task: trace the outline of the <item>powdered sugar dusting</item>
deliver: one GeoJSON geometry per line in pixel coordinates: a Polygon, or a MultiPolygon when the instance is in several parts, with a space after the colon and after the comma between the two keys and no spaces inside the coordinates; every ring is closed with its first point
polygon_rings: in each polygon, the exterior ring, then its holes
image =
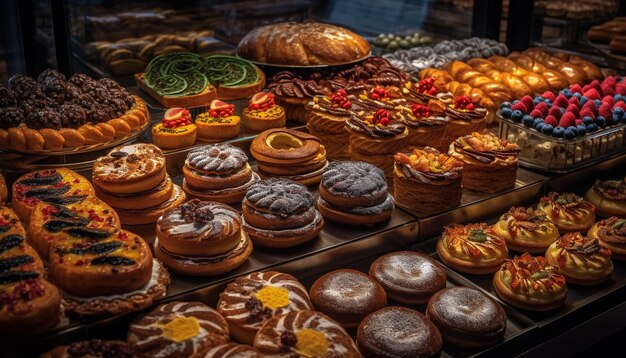
{"type": "Polygon", "coordinates": [[[471,331],[483,331],[486,329],[496,329],[504,324],[502,317],[496,303],[479,291],[465,287],[454,287],[442,291],[432,305],[432,309],[444,322],[453,327],[471,331]]]}
{"type": "MultiPolygon", "coordinates": [[[[420,254],[408,252],[399,252],[381,257],[377,262],[378,264],[375,271],[373,273],[378,280],[391,288],[416,290],[417,292],[426,291],[432,291],[441,288],[441,277],[445,277],[445,272],[428,258],[420,254]]],[[[442,284],[445,286],[445,279],[442,284]]]]}
{"type": "Polygon", "coordinates": [[[356,313],[367,313],[369,304],[376,299],[377,288],[377,283],[368,276],[358,272],[352,271],[335,271],[321,278],[320,295],[321,300],[326,305],[339,311],[344,310],[356,313]]]}

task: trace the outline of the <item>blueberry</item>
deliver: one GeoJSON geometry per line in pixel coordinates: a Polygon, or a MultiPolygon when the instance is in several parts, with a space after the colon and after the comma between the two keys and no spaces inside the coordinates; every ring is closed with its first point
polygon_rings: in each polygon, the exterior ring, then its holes
{"type": "Polygon", "coordinates": [[[542,103],[542,99],[537,97],[533,100],[534,105],[536,105],[540,103],[541,101],[542,103]]]}
{"type": "Polygon", "coordinates": [[[529,121],[534,122],[534,118],[531,116],[527,114],[523,116],[521,121],[524,122],[529,121]]]}
{"type": "Polygon", "coordinates": [[[548,124],[543,124],[542,129],[541,127],[541,132],[548,135],[552,134],[553,130],[553,129],[552,125],[548,124]]]}
{"type": "Polygon", "coordinates": [[[560,92],[564,94],[571,93],[571,90],[568,88],[566,88],[560,91],[560,92]]]}
{"type": "Polygon", "coordinates": [[[615,107],[613,110],[613,114],[618,113],[620,117],[621,118],[624,114],[624,110],[620,107],[615,107]]]}
{"type": "Polygon", "coordinates": [[[582,118],[583,123],[587,125],[588,124],[594,123],[594,122],[593,118],[589,116],[586,116],[582,118]]]}
{"type": "Polygon", "coordinates": [[[544,101],[544,97],[540,96],[536,96],[535,98],[534,96],[534,100],[544,101]]]}
{"type": "Polygon", "coordinates": [[[616,102],[620,101],[624,101],[626,99],[620,94],[615,94],[614,97],[614,99],[616,102]]]}
{"type": "Polygon", "coordinates": [[[563,127],[558,126],[556,127],[555,127],[552,133],[552,135],[558,138],[562,138],[564,134],[564,130],[565,131],[563,127]]]}
{"type": "Polygon", "coordinates": [[[573,96],[579,99],[580,100],[582,96],[582,94],[578,93],[573,93],[573,96]]]}
{"type": "Polygon", "coordinates": [[[595,107],[600,107],[601,103],[602,104],[601,100],[597,99],[593,101],[595,102],[593,103],[597,106],[595,107]]]}
{"type": "Polygon", "coordinates": [[[568,127],[564,132],[564,138],[567,139],[571,139],[575,137],[576,135],[576,133],[574,127],[568,127]]]}
{"type": "Polygon", "coordinates": [[[544,102],[549,106],[547,107],[551,107],[553,106],[553,102],[548,99],[547,98],[544,102]]]}
{"type": "Polygon", "coordinates": [[[562,114],[565,114],[566,110],[565,108],[561,107],[559,107],[560,110],[562,114]]]}
{"type": "Polygon", "coordinates": [[[516,111],[512,111],[511,115],[511,119],[512,119],[517,122],[521,121],[524,114],[519,110],[514,110],[516,111]]]}
{"type": "Polygon", "coordinates": [[[592,123],[586,126],[587,132],[594,132],[598,130],[598,125],[596,123],[592,123]]]}
{"type": "Polygon", "coordinates": [[[524,118],[522,120],[523,124],[528,127],[532,127],[534,123],[534,119],[531,116],[527,115],[529,116],[524,116],[524,118]]]}
{"type": "Polygon", "coordinates": [[[619,123],[622,119],[622,117],[617,113],[613,112],[611,116],[612,122],[614,124],[619,123]]]}
{"type": "Polygon", "coordinates": [[[606,125],[606,119],[602,116],[597,116],[595,121],[595,125],[596,123],[598,127],[604,128],[606,125]]]}
{"type": "Polygon", "coordinates": [[[541,131],[542,126],[543,128],[544,123],[543,119],[539,118],[535,118],[533,122],[533,126],[536,130],[541,131]]]}
{"type": "Polygon", "coordinates": [[[511,115],[513,111],[509,108],[506,107],[501,109],[501,114],[503,118],[511,118],[511,115]]]}
{"type": "Polygon", "coordinates": [[[519,100],[514,100],[512,103],[512,105],[514,105],[520,102],[519,100]]]}
{"type": "Polygon", "coordinates": [[[589,101],[589,99],[587,97],[583,96],[580,100],[580,102],[579,100],[581,106],[585,104],[585,103],[589,101]]]}
{"type": "Polygon", "coordinates": [[[507,108],[511,108],[511,103],[507,101],[503,102],[500,106],[500,109],[507,108]]]}
{"type": "Polygon", "coordinates": [[[576,127],[579,136],[580,135],[585,135],[587,131],[586,126],[582,124],[581,124],[576,127]]]}

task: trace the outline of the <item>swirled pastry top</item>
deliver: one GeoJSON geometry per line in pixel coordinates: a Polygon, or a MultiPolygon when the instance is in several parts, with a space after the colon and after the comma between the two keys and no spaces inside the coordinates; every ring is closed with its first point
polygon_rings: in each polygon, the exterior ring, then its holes
{"type": "Polygon", "coordinates": [[[240,42],[237,49],[237,54],[242,57],[254,61],[271,64],[294,65],[306,66],[311,65],[326,65],[339,64],[357,60],[369,55],[370,51],[369,43],[360,36],[342,27],[310,21],[299,22],[287,22],[260,27],[248,33],[240,42]]]}
{"type": "Polygon", "coordinates": [[[387,182],[383,171],[379,168],[369,163],[354,161],[333,161],[328,166],[322,175],[321,184],[324,188],[332,194],[348,197],[360,197],[383,191],[387,191],[387,182]]]}
{"type": "Polygon", "coordinates": [[[597,223],[595,227],[595,231],[598,238],[603,241],[611,244],[618,245],[626,245],[626,219],[622,219],[615,217],[611,217],[611,218],[603,220],[597,223]]]}
{"type": "Polygon", "coordinates": [[[308,209],[312,207],[314,202],[314,196],[305,186],[288,179],[278,178],[271,178],[266,180],[261,180],[252,185],[246,193],[245,200],[254,207],[260,209],[265,209],[279,215],[288,215],[308,209]]]}
{"type": "Polygon", "coordinates": [[[89,195],[93,195],[94,191],[90,182],[84,177],[69,169],[63,168],[30,172],[17,179],[13,184],[13,200],[22,202],[30,207],[36,206],[40,201],[64,205],[82,201],[89,195]]]}
{"type": "Polygon", "coordinates": [[[598,239],[593,239],[578,233],[569,233],[558,239],[549,249],[546,255],[552,255],[560,269],[570,266],[580,269],[595,271],[600,271],[612,265],[610,258],[611,256],[611,250],[601,247],[598,239]]]}
{"type": "Polygon", "coordinates": [[[188,154],[185,163],[190,168],[204,172],[208,172],[220,174],[227,174],[241,169],[248,161],[247,155],[239,148],[227,143],[221,143],[219,144],[202,146],[192,149],[188,154]]]}
{"type": "Polygon", "coordinates": [[[105,181],[119,181],[136,179],[155,174],[165,168],[165,158],[161,150],[157,147],[151,144],[134,144],[117,147],[105,156],[99,158],[94,162],[93,171],[94,178],[105,181]]]}
{"type": "Polygon", "coordinates": [[[469,157],[483,163],[491,163],[497,160],[507,163],[517,162],[519,154],[521,150],[517,144],[509,142],[490,133],[486,134],[482,134],[476,132],[459,138],[455,140],[450,150],[451,154],[457,153],[461,155],[469,157]]]}
{"type": "Polygon", "coordinates": [[[456,225],[446,227],[442,236],[443,246],[452,256],[462,259],[474,261],[489,262],[499,260],[507,256],[508,253],[505,241],[492,227],[484,223],[477,223],[479,224],[456,225]]]}
{"type": "Polygon", "coordinates": [[[555,192],[551,192],[546,196],[541,198],[538,208],[546,213],[550,219],[556,222],[557,221],[565,220],[573,223],[581,221],[594,216],[595,206],[578,195],[571,193],[566,193],[560,194],[555,192]]]}
{"type": "Polygon", "coordinates": [[[528,253],[525,253],[520,256],[516,256],[511,260],[507,260],[502,266],[500,270],[497,274],[501,275],[502,282],[509,286],[514,292],[530,297],[537,298],[558,296],[567,290],[565,277],[559,273],[558,268],[549,264],[543,256],[533,256],[528,253]]]}
{"type": "Polygon", "coordinates": [[[558,230],[554,223],[547,217],[546,213],[540,210],[536,210],[531,208],[517,207],[511,207],[508,212],[502,215],[496,225],[502,229],[509,233],[510,237],[514,240],[519,237],[521,239],[529,239],[547,236],[551,237],[558,236],[558,230]]]}
{"type": "Polygon", "coordinates": [[[261,355],[252,347],[247,345],[234,343],[233,342],[221,345],[209,349],[201,354],[200,357],[209,358],[261,358],[261,355]]]}
{"type": "Polygon", "coordinates": [[[396,113],[382,109],[375,112],[369,112],[365,111],[353,112],[352,116],[347,120],[346,125],[350,130],[376,138],[393,137],[405,133],[406,129],[405,125],[401,122],[399,117],[396,113]]]}
{"type": "Polygon", "coordinates": [[[425,184],[451,182],[460,178],[462,173],[463,166],[462,162],[429,146],[422,149],[414,149],[413,152],[406,154],[402,153],[398,153],[394,156],[396,167],[400,169],[406,178],[425,184]]]}
{"type": "Polygon", "coordinates": [[[216,202],[202,201],[194,199],[177,207],[169,209],[158,219],[157,224],[159,230],[165,233],[169,236],[182,239],[191,239],[203,241],[213,241],[231,237],[240,231],[242,223],[241,215],[234,209],[228,205],[216,202]]]}
{"type": "Polygon", "coordinates": [[[598,194],[607,199],[614,201],[626,201],[626,182],[622,180],[608,180],[604,181],[596,180],[593,186],[593,190],[598,194]]]}
{"type": "Polygon", "coordinates": [[[435,100],[431,100],[425,105],[418,104],[402,105],[395,108],[400,114],[403,123],[410,127],[435,127],[448,125],[449,121],[443,114],[445,110],[445,106],[442,102],[435,100]]]}
{"type": "Polygon", "coordinates": [[[446,94],[441,94],[438,98],[449,103],[445,111],[446,115],[452,120],[459,120],[468,122],[479,121],[486,117],[488,111],[484,108],[475,108],[469,97],[465,95],[457,97],[452,102],[446,94]]]}

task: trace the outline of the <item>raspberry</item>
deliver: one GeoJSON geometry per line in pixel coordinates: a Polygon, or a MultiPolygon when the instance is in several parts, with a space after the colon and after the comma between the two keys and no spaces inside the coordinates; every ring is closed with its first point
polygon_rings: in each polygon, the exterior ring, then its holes
{"type": "Polygon", "coordinates": [[[591,88],[595,88],[596,90],[600,91],[601,87],[600,82],[597,80],[593,80],[593,81],[589,83],[589,85],[591,88]]]}
{"type": "Polygon", "coordinates": [[[580,85],[579,84],[575,84],[571,86],[570,87],[570,91],[573,93],[582,93],[583,91],[580,85]]]}
{"type": "Polygon", "coordinates": [[[542,112],[544,118],[547,114],[548,116],[549,109],[548,105],[544,102],[540,102],[535,106],[534,110],[538,110],[542,112]]]}
{"type": "Polygon", "coordinates": [[[605,103],[607,103],[612,106],[615,105],[615,100],[612,95],[606,95],[606,96],[602,98],[601,102],[604,104],[605,103]]]}
{"type": "Polygon", "coordinates": [[[588,108],[589,109],[595,114],[597,114],[598,110],[598,109],[594,101],[588,101],[583,105],[582,109],[588,108]]]}
{"type": "Polygon", "coordinates": [[[623,82],[617,85],[615,90],[616,94],[619,94],[623,96],[626,95],[626,84],[624,84],[623,82]]]}
{"type": "Polygon", "coordinates": [[[575,104],[571,104],[566,107],[566,112],[571,112],[575,115],[574,116],[578,118],[580,113],[579,112],[578,106],[574,105],[575,104]]]}
{"type": "Polygon", "coordinates": [[[626,103],[620,101],[620,102],[615,103],[613,107],[613,109],[618,107],[624,109],[626,112],[626,103]]]}
{"type": "Polygon", "coordinates": [[[584,122],[580,119],[576,119],[575,122],[576,126],[584,124],[582,123],[584,122]]]}
{"type": "Polygon", "coordinates": [[[589,108],[584,108],[580,110],[580,117],[583,118],[588,116],[595,120],[595,115],[591,109],[589,108]]]}
{"type": "Polygon", "coordinates": [[[549,91],[545,91],[541,96],[553,102],[555,100],[556,96],[551,92],[549,91]]]}
{"type": "Polygon", "coordinates": [[[612,107],[607,103],[603,104],[602,104],[598,110],[598,114],[603,117],[608,118],[610,118],[612,114],[612,107]]]}
{"type": "Polygon", "coordinates": [[[565,128],[576,125],[575,124],[575,118],[574,114],[570,112],[566,112],[561,118],[559,121],[559,126],[565,128]]]}
{"type": "Polygon", "coordinates": [[[545,124],[549,124],[555,127],[558,125],[558,121],[557,120],[554,116],[550,115],[547,115],[544,121],[545,124]]]}
{"type": "Polygon", "coordinates": [[[551,108],[550,109],[548,114],[556,118],[556,119],[560,119],[562,115],[562,113],[559,106],[558,108],[556,105],[551,108]]]}
{"type": "Polygon", "coordinates": [[[528,110],[526,106],[523,102],[520,101],[511,107],[512,111],[519,110],[523,113],[526,114],[528,113],[528,110]]]}
{"type": "Polygon", "coordinates": [[[615,90],[613,86],[607,85],[603,85],[601,89],[602,94],[605,96],[611,96],[615,95],[615,90]]]}
{"type": "Polygon", "coordinates": [[[563,107],[563,108],[567,107],[569,103],[567,98],[562,94],[559,94],[559,96],[557,96],[554,102],[554,105],[559,107],[563,107]]]}
{"type": "Polygon", "coordinates": [[[617,83],[616,78],[612,76],[608,76],[603,80],[602,85],[609,85],[613,87],[615,87],[617,83]]]}
{"type": "Polygon", "coordinates": [[[584,92],[583,96],[584,96],[592,100],[599,99],[601,98],[598,91],[594,88],[591,88],[584,92]]]}
{"type": "Polygon", "coordinates": [[[544,118],[544,114],[540,111],[536,109],[534,109],[530,112],[530,116],[534,118],[544,118]]]}
{"type": "Polygon", "coordinates": [[[580,106],[580,102],[578,98],[574,96],[572,96],[568,101],[570,105],[574,105],[579,108],[580,106]]]}
{"type": "Polygon", "coordinates": [[[524,104],[528,110],[532,110],[534,108],[534,104],[533,99],[531,96],[527,95],[520,99],[520,102],[524,104]]]}

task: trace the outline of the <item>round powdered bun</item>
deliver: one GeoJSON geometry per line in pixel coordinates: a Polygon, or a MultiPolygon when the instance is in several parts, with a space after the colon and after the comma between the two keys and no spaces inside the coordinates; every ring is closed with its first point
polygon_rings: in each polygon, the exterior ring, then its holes
{"type": "Polygon", "coordinates": [[[248,345],[233,343],[228,343],[226,344],[220,345],[212,348],[198,355],[198,357],[211,358],[260,358],[261,356],[254,348],[248,345]]]}
{"type": "Polygon", "coordinates": [[[387,305],[387,298],[384,289],[374,280],[369,276],[356,270],[346,269],[340,269],[326,274],[317,279],[313,284],[310,290],[311,299],[317,310],[328,315],[339,322],[344,327],[356,327],[365,316],[387,305]]]}
{"type": "Polygon", "coordinates": [[[240,278],[228,285],[225,291],[221,293],[217,308],[229,324],[233,338],[242,343],[251,344],[255,334],[268,319],[275,316],[293,311],[313,309],[306,290],[293,276],[275,271],[267,271],[265,272],[256,272],[240,278]]]}
{"type": "Polygon", "coordinates": [[[209,145],[193,148],[188,154],[185,163],[190,168],[205,174],[228,174],[239,170],[248,162],[248,158],[242,149],[227,143],[220,143],[222,144],[209,145]]]}
{"type": "Polygon", "coordinates": [[[368,274],[379,283],[385,290],[388,297],[399,302],[410,304],[423,304],[427,303],[431,296],[435,293],[446,287],[446,274],[442,266],[432,259],[425,255],[420,253],[409,251],[401,251],[382,256],[372,263],[368,274]]]}
{"type": "Polygon", "coordinates": [[[240,242],[240,233],[242,222],[239,212],[227,205],[216,202],[202,201],[194,199],[181,205],[167,210],[157,221],[157,235],[160,245],[170,252],[180,255],[197,256],[211,256],[224,253],[234,248],[240,242]]]}
{"type": "Polygon", "coordinates": [[[403,357],[427,357],[438,356],[443,345],[441,334],[434,324],[428,320],[419,312],[403,307],[386,307],[375,312],[366,317],[358,327],[357,336],[357,345],[361,353],[366,357],[386,357],[390,358],[403,357]]]}
{"type": "Polygon", "coordinates": [[[245,201],[249,205],[253,206],[256,210],[260,210],[284,217],[290,216],[293,214],[313,207],[314,197],[307,187],[287,179],[275,178],[259,181],[252,186],[250,188],[246,194],[245,201]]]}
{"type": "Polygon", "coordinates": [[[267,321],[254,339],[254,346],[260,353],[273,356],[294,354],[298,357],[322,357],[326,358],[337,357],[348,358],[361,356],[352,339],[344,329],[336,322],[321,313],[309,310],[292,312],[279,316],[275,316],[267,321]]]}
{"type": "Polygon", "coordinates": [[[481,347],[493,344],[501,340],[505,333],[507,320],[505,312],[497,302],[481,292],[471,288],[458,286],[441,290],[431,298],[428,304],[426,315],[438,328],[445,342],[465,347],[481,347]]]}
{"type": "Polygon", "coordinates": [[[82,358],[80,357],[88,358],[99,357],[132,358],[136,356],[134,352],[134,347],[130,344],[124,341],[109,341],[97,339],[92,339],[88,340],[75,342],[65,346],[60,346],[55,348],[48,352],[43,354],[40,358],[82,358]]]}
{"type": "Polygon", "coordinates": [[[320,184],[320,195],[324,200],[333,205],[341,208],[368,207],[384,202],[387,197],[388,193],[387,183],[384,172],[379,168],[369,163],[353,161],[335,161],[330,163],[324,172],[320,184]]]}
{"type": "Polygon", "coordinates": [[[161,150],[157,147],[151,144],[134,144],[117,147],[105,156],[99,158],[94,162],[93,169],[93,180],[95,184],[112,193],[132,193],[140,191],[148,190],[157,186],[165,177],[165,158],[161,150]]]}
{"type": "Polygon", "coordinates": [[[229,339],[229,330],[228,325],[222,316],[212,308],[200,302],[173,302],[161,305],[145,315],[137,319],[129,326],[128,341],[136,347],[136,353],[142,357],[188,357],[198,353],[208,348],[227,343],[229,339]]]}

